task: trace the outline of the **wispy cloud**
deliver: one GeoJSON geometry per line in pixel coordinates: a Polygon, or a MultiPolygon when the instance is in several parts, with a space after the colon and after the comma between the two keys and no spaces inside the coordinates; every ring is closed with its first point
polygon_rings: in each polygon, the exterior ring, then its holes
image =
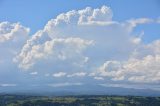
{"type": "Polygon", "coordinates": [[[60,83],[48,84],[48,86],[55,87],[59,87],[72,86],[80,86],[84,84],[82,83],[72,83],[66,82],[64,83],[60,83]]]}
{"type": "Polygon", "coordinates": [[[10,84],[4,83],[6,84],[0,84],[0,87],[13,87],[18,85],[16,84],[10,84]]]}

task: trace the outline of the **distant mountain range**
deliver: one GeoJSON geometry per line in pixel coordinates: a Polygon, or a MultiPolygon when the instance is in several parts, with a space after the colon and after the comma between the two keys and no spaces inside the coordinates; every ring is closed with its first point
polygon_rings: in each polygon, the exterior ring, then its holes
{"type": "Polygon", "coordinates": [[[148,89],[136,89],[128,88],[112,87],[94,86],[95,85],[88,86],[90,87],[83,85],[79,86],[75,86],[57,87],[35,87],[28,89],[21,88],[15,87],[1,87],[0,89],[0,93],[11,94],[17,94],[34,95],[51,96],[58,96],[75,95],[125,95],[142,96],[160,96],[160,91],[156,91],[148,89]]]}

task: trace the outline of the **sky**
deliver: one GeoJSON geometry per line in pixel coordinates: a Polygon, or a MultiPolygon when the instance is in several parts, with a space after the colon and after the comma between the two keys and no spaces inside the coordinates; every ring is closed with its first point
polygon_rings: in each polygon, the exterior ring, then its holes
{"type": "Polygon", "coordinates": [[[21,88],[23,89],[35,87],[44,87],[62,88],[68,86],[72,86],[93,85],[107,87],[119,87],[126,88],[145,89],[160,90],[160,29],[160,4],[159,0],[67,0],[53,0],[55,1],[47,0],[1,0],[0,3],[0,70],[0,87],[2,88],[9,87],[10,89],[17,88],[21,88]]]}
{"type": "MultiPolygon", "coordinates": [[[[160,5],[159,7],[160,3],[159,0],[109,0],[68,0],[67,2],[62,0],[63,1],[55,0],[54,1],[48,0],[41,0],[43,1],[35,0],[22,0],[24,1],[18,0],[12,0],[14,1],[6,0],[1,0],[0,3],[0,11],[1,15],[0,17],[0,21],[19,22],[25,26],[31,28],[31,32],[29,33],[33,34],[38,30],[43,28],[46,23],[51,19],[54,18],[61,13],[67,12],[71,10],[76,10],[85,8],[89,6],[90,7],[95,8],[100,7],[104,5],[111,7],[114,13],[114,15],[113,19],[119,21],[123,21],[132,18],[140,18],[142,17],[155,18],[159,17],[160,5]]],[[[148,26],[147,25],[145,29],[142,25],[139,29],[140,30],[147,30],[147,33],[152,34],[152,37],[146,34],[147,38],[144,38],[146,42],[150,42],[150,41],[158,38],[158,34],[160,34],[160,32],[156,26],[152,25],[150,26],[152,27],[148,26]]]]}

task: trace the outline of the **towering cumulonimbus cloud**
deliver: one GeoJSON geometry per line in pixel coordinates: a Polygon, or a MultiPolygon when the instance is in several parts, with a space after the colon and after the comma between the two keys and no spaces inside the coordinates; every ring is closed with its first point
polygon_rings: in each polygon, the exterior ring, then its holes
{"type": "MultiPolygon", "coordinates": [[[[50,20],[47,24],[44,29],[38,32],[34,35],[33,35],[31,39],[27,41],[26,45],[23,48],[19,56],[17,56],[17,60],[21,63],[19,65],[21,68],[28,69],[33,66],[36,62],[41,61],[48,61],[48,56],[52,57],[52,61],[50,57],[50,60],[54,63],[58,63],[61,64],[62,61],[59,63],[59,59],[60,60],[67,61],[72,64],[76,64],[80,66],[81,66],[82,60],[86,62],[89,58],[90,60],[95,62],[96,61],[100,62],[103,61],[109,57],[107,52],[119,52],[119,55],[123,55],[124,56],[130,52],[137,45],[137,41],[135,44],[135,39],[137,39],[136,37],[129,35],[132,33],[131,32],[128,28],[136,25],[138,23],[137,20],[133,26],[133,22],[120,23],[113,21],[112,20],[112,16],[113,14],[110,8],[105,6],[103,6],[99,9],[93,9],[89,7],[83,10],[77,10],[79,11],[74,10],[69,12],[58,15],[55,19],[50,20]],[[86,47],[90,45],[92,46],[88,49],[86,49],[84,54],[82,53],[84,49],[82,48],[88,48],[86,47]],[[121,49],[124,45],[128,45],[125,50],[121,50],[121,49]],[[67,57],[69,56],[70,58],[67,57]]],[[[63,66],[61,67],[65,67],[67,66],[63,66]]]]}

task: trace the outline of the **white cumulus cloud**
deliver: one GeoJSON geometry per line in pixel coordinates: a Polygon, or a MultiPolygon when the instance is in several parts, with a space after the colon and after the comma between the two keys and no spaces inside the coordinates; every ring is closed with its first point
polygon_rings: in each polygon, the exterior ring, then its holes
{"type": "Polygon", "coordinates": [[[100,76],[108,77],[112,79],[113,80],[117,81],[122,80],[128,81],[134,83],[159,83],[160,79],[160,45],[159,40],[158,40],[146,45],[145,45],[139,49],[138,48],[135,52],[137,53],[133,53],[130,58],[126,61],[107,61],[99,68],[98,73],[100,73],[100,76]]]}
{"type": "Polygon", "coordinates": [[[86,76],[87,73],[83,72],[79,72],[75,73],[67,75],[67,77],[82,77],[86,76]]]}
{"type": "Polygon", "coordinates": [[[64,72],[57,72],[59,73],[55,73],[51,76],[56,77],[62,77],[66,75],[66,73],[64,72]]]}

